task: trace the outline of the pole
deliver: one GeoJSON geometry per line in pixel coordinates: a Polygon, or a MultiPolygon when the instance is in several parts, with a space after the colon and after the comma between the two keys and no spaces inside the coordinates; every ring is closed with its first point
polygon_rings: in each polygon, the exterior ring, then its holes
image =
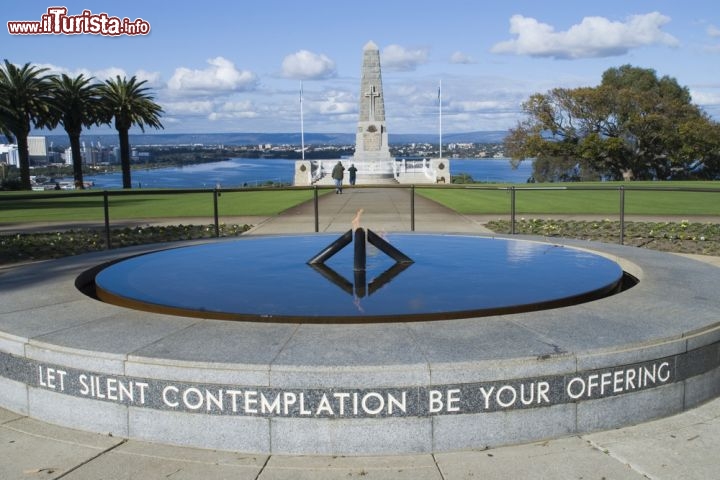
{"type": "Polygon", "coordinates": [[[369,228],[366,233],[367,241],[376,247],[394,260],[399,263],[406,264],[414,263],[414,261],[395,247],[371,230],[369,228]]]}
{"type": "Polygon", "coordinates": [[[441,83],[440,79],[438,90],[439,112],[439,159],[442,159],[442,104],[441,83]]]}
{"type": "Polygon", "coordinates": [[[218,197],[219,195],[217,187],[213,191],[214,214],[214,220],[215,236],[217,239],[220,235],[219,230],[219,224],[218,201],[218,197]]]}
{"type": "Polygon", "coordinates": [[[300,108],[301,130],[301,157],[304,162],[305,159],[304,136],[304,126],[303,103],[303,84],[301,80],[300,95],[300,108]]]}
{"type": "Polygon", "coordinates": [[[345,247],[346,246],[353,241],[353,231],[351,229],[335,240],[322,251],[316,255],[307,262],[309,264],[322,264],[345,247]]]}
{"type": "Polygon", "coordinates": [[[317,185],[313,185],[314,193],[314,210],[315,232],[318,233],[319,231],[319,214],[318,189],[317,185]]]}
{"type": "Polygon", "coordinates": [[[354,235],[354,270],[366,270],[366,234],[364,229],[361,227],[355,230],[354,235]]]}
{"type": "Polygon", "coordinates": [[[516,207],[515,202],[516,204],[515,191],[515,187],[511,185],[510,189],[511,195],[511,234],[515,236],[516,230],[515,226],[516,220],[516,207]]]}
{"type": "Polygon", "coordinates": [[[620,198],[620,240],[619,238],[620,245],[624,245],[625,225],[625,191],[624,186],[619,186],[620,198]]]}
{"type": "Polygon", "coordinates": [[[107,190],[103,191],[104,209],[105,232],[106,240],[106,249],[112,249],[111,240],[110,228],[109,211],[109,195],[107,190]]]}
{"type": "Polygon", "coordinates": [[[411,231],[415,231],[415,186],[411,184],[411,205],[410,203],[411,211],[411,231]]]}

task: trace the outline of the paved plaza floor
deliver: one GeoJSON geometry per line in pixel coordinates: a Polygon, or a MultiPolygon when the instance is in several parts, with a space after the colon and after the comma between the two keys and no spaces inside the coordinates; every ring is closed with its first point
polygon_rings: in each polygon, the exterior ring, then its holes
{"type": "Polygon", "coordinates": [[[718,478],[720,470],[720,400],[715,400],[693,410],[671,417],[626,428],[529,444],[476,451],[395,456],[351,457],[321,456],[274,456],[204,450],[145,443],[67,429],[43,423],[0,409],[0,477],[4,480],[47,479],[85,480],[156,479],[344,479],[349,478],[438,480],[471,479],[638,479],[691,479],[702,480],[718,478]]]}

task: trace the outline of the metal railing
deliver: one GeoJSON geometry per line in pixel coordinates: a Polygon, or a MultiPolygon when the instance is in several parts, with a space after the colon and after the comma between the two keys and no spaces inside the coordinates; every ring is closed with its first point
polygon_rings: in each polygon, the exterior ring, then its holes
{"type": "Polygon", "coordinates": [[[511,234],[516,234],[516,195],[518,191],[551,191],[555,190],[576,191],[617,191],[619,196],[619,205],[618,210],[620,230],[619,241],[621,245],[624,244],[625,232],[625,218],[626,202],[625,195],[626,191],[665,192],[711,193],[720,194],[720,189],[714,188],[696,188],[662,187],[624,186],[626,185],[603,187],[605,186],[576,186],[574,185],[569,187],[565,186],[549,187],[523,187],[519,188],[514,186],[506,187],[501,187],[506,189],[510,192],[511,198],[510,216],[511,234]]]}
{"type": "MultiPolygon", "coordinates": [[[[314,231],[319,232],[320,222],[319,191],[324,189],[331,190],[335,187],[315,186],[296,187],[269,187],[194,189],[166,189],[112,190],[51,193],[13,194],[0,196],[0,207],[6,201],[61,200],[76,197],[90,198],[102,196],[104,224],[104,232],[106,248],[112,248],[111,237],[111,214],[110,201],[111,197],[130,196],[207,194],[212,203],[214,232],[216,237],[220,237],[220,220],[218,198],[225,193],[297,190],[312,190],[314,225],[314,231]]],[[[618,216],[620,228],[619,243],[624,245],[626,216],[626,191],[711,193],[720,194],[720,188],[647,187],[643,186],[584,186],[580,185],[564,186],[525,186],[521,187],[511,186],[497,186],[473,184],[459,185],[388,185],[358,186],[354,188],[397,188],[409,190],[410,230],[415,231],[416,214],[415,203],[416,189],[451,189],[474,190],[505,191],[509,193],[510,199],[509,213],[510,234],[516,235],[517,212],[517,196],[519,192],[542,191],[616,191],[618,195],[618,216]]],[[[710,216],[718,215],[711,212],[710,216]]]]}

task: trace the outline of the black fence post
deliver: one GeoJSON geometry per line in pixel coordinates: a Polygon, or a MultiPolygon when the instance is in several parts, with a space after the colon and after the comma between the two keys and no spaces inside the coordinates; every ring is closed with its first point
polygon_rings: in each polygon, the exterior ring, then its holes
{"type": "Polygon", "coordinates": [[[106,249],[112,249],[111,240],[110,224],[109,215],[109,195],[107,190],[104,190],[103,193],[104,213],[105,233],[106,249]]]}
{"type": "Polygon", "coordinates": [[[318,189],[317,185],[313,185],[314,193],[314,223],[315,221],[314,228],[315,232],[318,233],[319,231],[319,214],[318,193],[318,189]]]}
{"type": "Polygon", "coordinates": [[[625,225],[625,191],[624,186],[621,185],[619,188],[620,198],[620,240],[619,238],[620,245],[624,245],[625,225]]]}
{"type": "Polygon", "coordinates": [[[511,234],[514,235],[516,234],[516,206],[515,187],[511,185],[510,189],[511,197],[511,221],[510,219],[511,227],[511,234]]]}
{"type": "Polygon", "coordinates": [[[213,191],[214,214],[214,218],[215,238],[219,238],[220,234],[219,227],[219,220],[218,203],[218,199],[219,193],[217,187],[213,191]]]}
{"type": "Polygon", "coordinates": [[[414,183],[411,187],[411,231],[415,231],[415,186],[414,183]]]}

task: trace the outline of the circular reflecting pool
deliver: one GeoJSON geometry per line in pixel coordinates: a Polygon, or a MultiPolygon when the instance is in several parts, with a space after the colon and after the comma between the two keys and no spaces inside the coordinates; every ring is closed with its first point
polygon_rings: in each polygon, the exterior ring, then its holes
{"type": "Polygon", "coordinates": [[[349,245],[320,265],[309,265],[308,261],[338,238],[338,235],[314,235],[248,237],[236,240],[170,249],[126,259],[102,269],[95,277],[95,294],[104,301],[142,310],[217,319],[317,323],[401,321],[461,318],[546,309],[594,300],[619,291],[624,273],[618,264],[604,257],[581,250],[546,243],[459,235],[391,234],[383,238],[414,262],[400,264],[373,245],[367,245],[365,268],[354,268],[354,249],[349,245]]]}

